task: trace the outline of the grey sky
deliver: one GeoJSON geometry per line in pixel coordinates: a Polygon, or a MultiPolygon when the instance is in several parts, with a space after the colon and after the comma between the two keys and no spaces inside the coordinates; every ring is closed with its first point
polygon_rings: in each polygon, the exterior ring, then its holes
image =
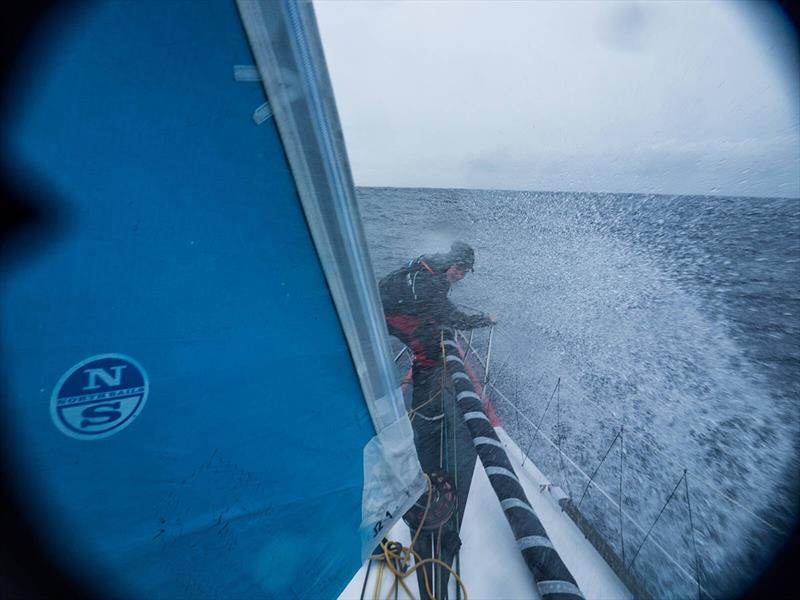
{"type": "Polygon", "coordinates": [[[326,0],[314,3],[357,186],[442,187],[800,197],[800,76],[785,58],[785,38],[763,26],[763,18],[740,5],[716,2],[347,2],[326,0]]]}

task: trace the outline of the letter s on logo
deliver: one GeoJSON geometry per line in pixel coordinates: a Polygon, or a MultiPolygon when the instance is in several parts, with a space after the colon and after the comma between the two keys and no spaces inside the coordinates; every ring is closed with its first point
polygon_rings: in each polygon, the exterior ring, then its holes
{"type": "Polygon", "coordinates": [[[90,426],[95,426],[107,424],[122,418],[122,414],[119,410],[122,402],[117,402],[95,405],[89,407],[82,411],[81,416],[84,417],[81,423],[81,429],[90,426]],[[99,420],[91,420],[93,419],[101,419],[99,420]]]}

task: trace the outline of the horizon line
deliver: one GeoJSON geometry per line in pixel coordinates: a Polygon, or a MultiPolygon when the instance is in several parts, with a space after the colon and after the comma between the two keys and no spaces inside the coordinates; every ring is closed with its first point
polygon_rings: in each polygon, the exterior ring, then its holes
{"type": "Polygon", "coordinates": [[[800,196],[795,197],[789,196],[748,196],[701,194],[689,194],[658,192],[625,192],[591,191],[545,190],[535,190],[512,188],[490,188],[468,187],[442,187],[420,186],[398,186],[376,185],[358,185],[354,184],[354,188],[393,189],[426,190],[480,191],[513,192],[549,193],[564,194],[594,194],[617,195],[656,196],[719,198],[734,198],[764,200],[795,200],[800,201],[800,196]]]}

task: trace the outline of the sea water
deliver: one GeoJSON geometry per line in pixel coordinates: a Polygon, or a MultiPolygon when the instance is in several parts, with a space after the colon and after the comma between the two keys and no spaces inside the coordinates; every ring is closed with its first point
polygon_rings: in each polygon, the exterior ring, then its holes
{"type": "MultiPolygon", "coordinates": [[[[499,316],[492,347],[497,386],[511,402],[494,399],[507,431],[551,479],[564,489],[654,597],[690,597],[698,594],[697,583],[712,597],[726,597],[746,587],[778,550],[797,519],[800,399],[800,199],[781,199],[437,189],[359,188],[358,196],[376,278],[423,253],[446,251],[453,240],[465,240],[476,249],[475,271],[452,289],[451,299],[466,309],[492,312],[499,316]],[[586,482],[595,470],[594,480],[608,496],[586,482]],[[562,449],[563,456],[542,435],[562,449]]],[[[485,351],[485,331],[475,341],[485,351]]]]}

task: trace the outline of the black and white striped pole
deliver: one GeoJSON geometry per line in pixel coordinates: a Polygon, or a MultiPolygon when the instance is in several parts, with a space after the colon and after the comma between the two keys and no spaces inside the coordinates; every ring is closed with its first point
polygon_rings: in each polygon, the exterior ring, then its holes
{"type": "Polygon", "coordinates": [[[506,453],[491,423],[484,410],[482,401],[474,389],[472,381],[465,371],[459,348],[452,334],[445,333],[444,343],[446,367],[454,385],[456,403],[473,440],[473,444],[510,525],[524,559],[533,576],[540,594],[544,600],[576,600],[584,597],[574,579],[556,551],[526,496],[506,453]]]}

